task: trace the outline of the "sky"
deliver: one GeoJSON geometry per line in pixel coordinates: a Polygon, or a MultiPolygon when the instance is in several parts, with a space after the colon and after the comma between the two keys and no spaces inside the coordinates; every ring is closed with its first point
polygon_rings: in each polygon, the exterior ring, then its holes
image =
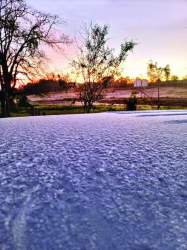
{"type": "MultiPolygon", "coordinates": [[[[157,61],[162,67],[169,63],[173,73],[182,76],[187,75],[187,0],[27,0],[28,3],[39,10],[59,15],[65,22],[61,27],[63,32],[73,38],[78,39],[84,26],[91,23],[106,24],[110,26],[109,45],[117,50],[123,40],[133,40],[138,43],[134,50],[127,59],[122,68],[124,76],[128,76],[132,77],[139,76],[145,77],[147,70],[147,64],[150,60],[157,61]]],[[[73,47],[65,50],[64,56],[58,54],[50,51],[50,55],[52,55],[52,59],[49,65],[49,70],[54,71],[61,71],[69,68],[69,63],[74,56],[73,47]]]]}

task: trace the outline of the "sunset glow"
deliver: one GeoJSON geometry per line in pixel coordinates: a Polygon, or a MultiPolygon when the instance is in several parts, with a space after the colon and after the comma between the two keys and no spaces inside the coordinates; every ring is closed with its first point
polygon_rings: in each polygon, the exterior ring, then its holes
{"type": "MultiPolygon", "coordinates": [[[[121,40],[126,39],[133,39],[139,44],[135,49],[133,54],[129,55],[128,59],[123,70],[123,75],[136,76],[146,75],[147,64],[150,59],[157,61],[162,65],[171,64],[172,73],[181,77],[187,74],[187,62],[186,58],[187,46],[187,22],[186,18],[187,8],[187,4],[185,0],[157,0],[152,1],[142,0],[115,0],[117,1],[105,0],[100,1],[98,0],[93,1],[79,0],[64,1],[57,0],[53,1],[47,0],[28,0],[29,4],[44,11],[50,12],[59,15],[65,22],[62,26],[63,31],[72,38],[78,38],[81,30],[85,24],[89,24],[91,21],[103,24],[108,24],[110,27],[110,45],[115,48],[118,48],[121,40]]],[[[69,63],[74,55],[71,51],[74,48],[68,48],[64,57],[53,52],[53,58],[48,66],[49,70],[60,71],[69,70],[69,63]]]]}

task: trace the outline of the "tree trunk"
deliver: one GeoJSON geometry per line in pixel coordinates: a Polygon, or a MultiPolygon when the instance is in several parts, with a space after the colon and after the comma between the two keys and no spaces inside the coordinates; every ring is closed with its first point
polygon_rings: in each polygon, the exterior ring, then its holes
{"type": "Polygon", "coordinates": [[[5,114],[6,116],[4,117],[10,117],[10,97],[8,93],[6,93],[5,98],[5,106],[6,104],[5,109],[5,114]]]}
{"type": "Polygon", "coordinates": [[[10,115],[10,97],[7,91],[3,90],[2,89],[1,96],[1,117],[9,117],[10,115]]]}
{"type": "Polygon", "coordinates": [[[84,109],[85,113],[90,113],[93,108],[93,106],[92,102],[84,102],[84,109]]]}
{"type": "Polygon", "coordinates": [[[6,114],[5,109],[5,99],[3,95],[3,92],[1,92],[1,117],[5,117],[5,112],[6,114]]]}
{"type": "Polygon", "coordinates": [[[6,104],[5,95],[5,91],[3,87],[2,88],[1,93],[0,93],[1,107],[1,117],[6,117],[6,104]]]}
{"type": "Polygon", "coordinates": [[[84,104],[84,111],[85,113],[89,113],[89,107],[87,102],[85,103],[84,104]]]}

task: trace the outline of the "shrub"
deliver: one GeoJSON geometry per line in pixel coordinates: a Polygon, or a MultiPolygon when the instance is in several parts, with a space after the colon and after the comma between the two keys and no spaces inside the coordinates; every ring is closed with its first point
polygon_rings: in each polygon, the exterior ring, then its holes
{"type": "Polygon", "coordinates": [[[134,96],[131,96],[128,101],[127,104],[127,110],[129,111],[133,111],[137,110],[137,98],[134,94],[134,96]]]}

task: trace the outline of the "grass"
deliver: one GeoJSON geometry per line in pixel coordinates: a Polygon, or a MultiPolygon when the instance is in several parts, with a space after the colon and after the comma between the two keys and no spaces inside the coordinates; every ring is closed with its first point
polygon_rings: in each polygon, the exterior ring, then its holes
{"type": "MultiPolygon", "coordinates": [[[[39,106],[35,107],[42,113],[45,113],[46,115],[61,114],[80,114],[84,113],[84,110],[82,106],[72,106],[54,105],[41,105],[43,106],[39,106]]],[[[120,106],[122,105],[117,105],[113,107],[114,106],[108,105],[98,105],[93,108],[95,109],[90,112],[93,113],[97,113],[111,111],[120,111],[124,110],[124,107],[120,106]]]]}
{"type": "MultiPolygon", "coordinates": [[[[54,105],[36,105],[35,107],[34,105],[35,111],[35,115],[57,115],[76,114],[83,114],[84,110],[82,106],[74,106],[54,105]]],[[[112,111],[125,111],[126,109],[127,108],[123,105],[106,105],[102,104],[104,105],[99,105],[95,106],[94,110],[91,111],[91,113],[109,112],[112,111]]],[[[19,110],[12,112],[11,113],[11,117],[22,117],[31,116],[31,109],[29,108],[19,108],[19,110]]],[[[144,110],[157,110],[157,106],[145,105],[138,105],[137,108],[138,111],[144,110]]],[[[187,107],[179,106],[161,106],[160,110],[181,109],[187,109],[187,107]]]]}
{"type": "MultiPolygon", "coordinates": [[[[84,112],[84,110],[82,106],[73,106],[55,105],[35,105],[34,107],[35,111],[35,115],[56,115],[75,114],[83,114],[84,112]]],[[[92,113],[96,113],[112,111],[121,111],[125,109],[124,106],[118,105],[113,106],[109,105],[98,105],[93,108],[95,109],[90,112],[92,113]]],[[[30,108],[19,108],[18,110],[11,112],[11,117],[23,117],[30,116],[32,115],[31,110],[30,108]]]]}

